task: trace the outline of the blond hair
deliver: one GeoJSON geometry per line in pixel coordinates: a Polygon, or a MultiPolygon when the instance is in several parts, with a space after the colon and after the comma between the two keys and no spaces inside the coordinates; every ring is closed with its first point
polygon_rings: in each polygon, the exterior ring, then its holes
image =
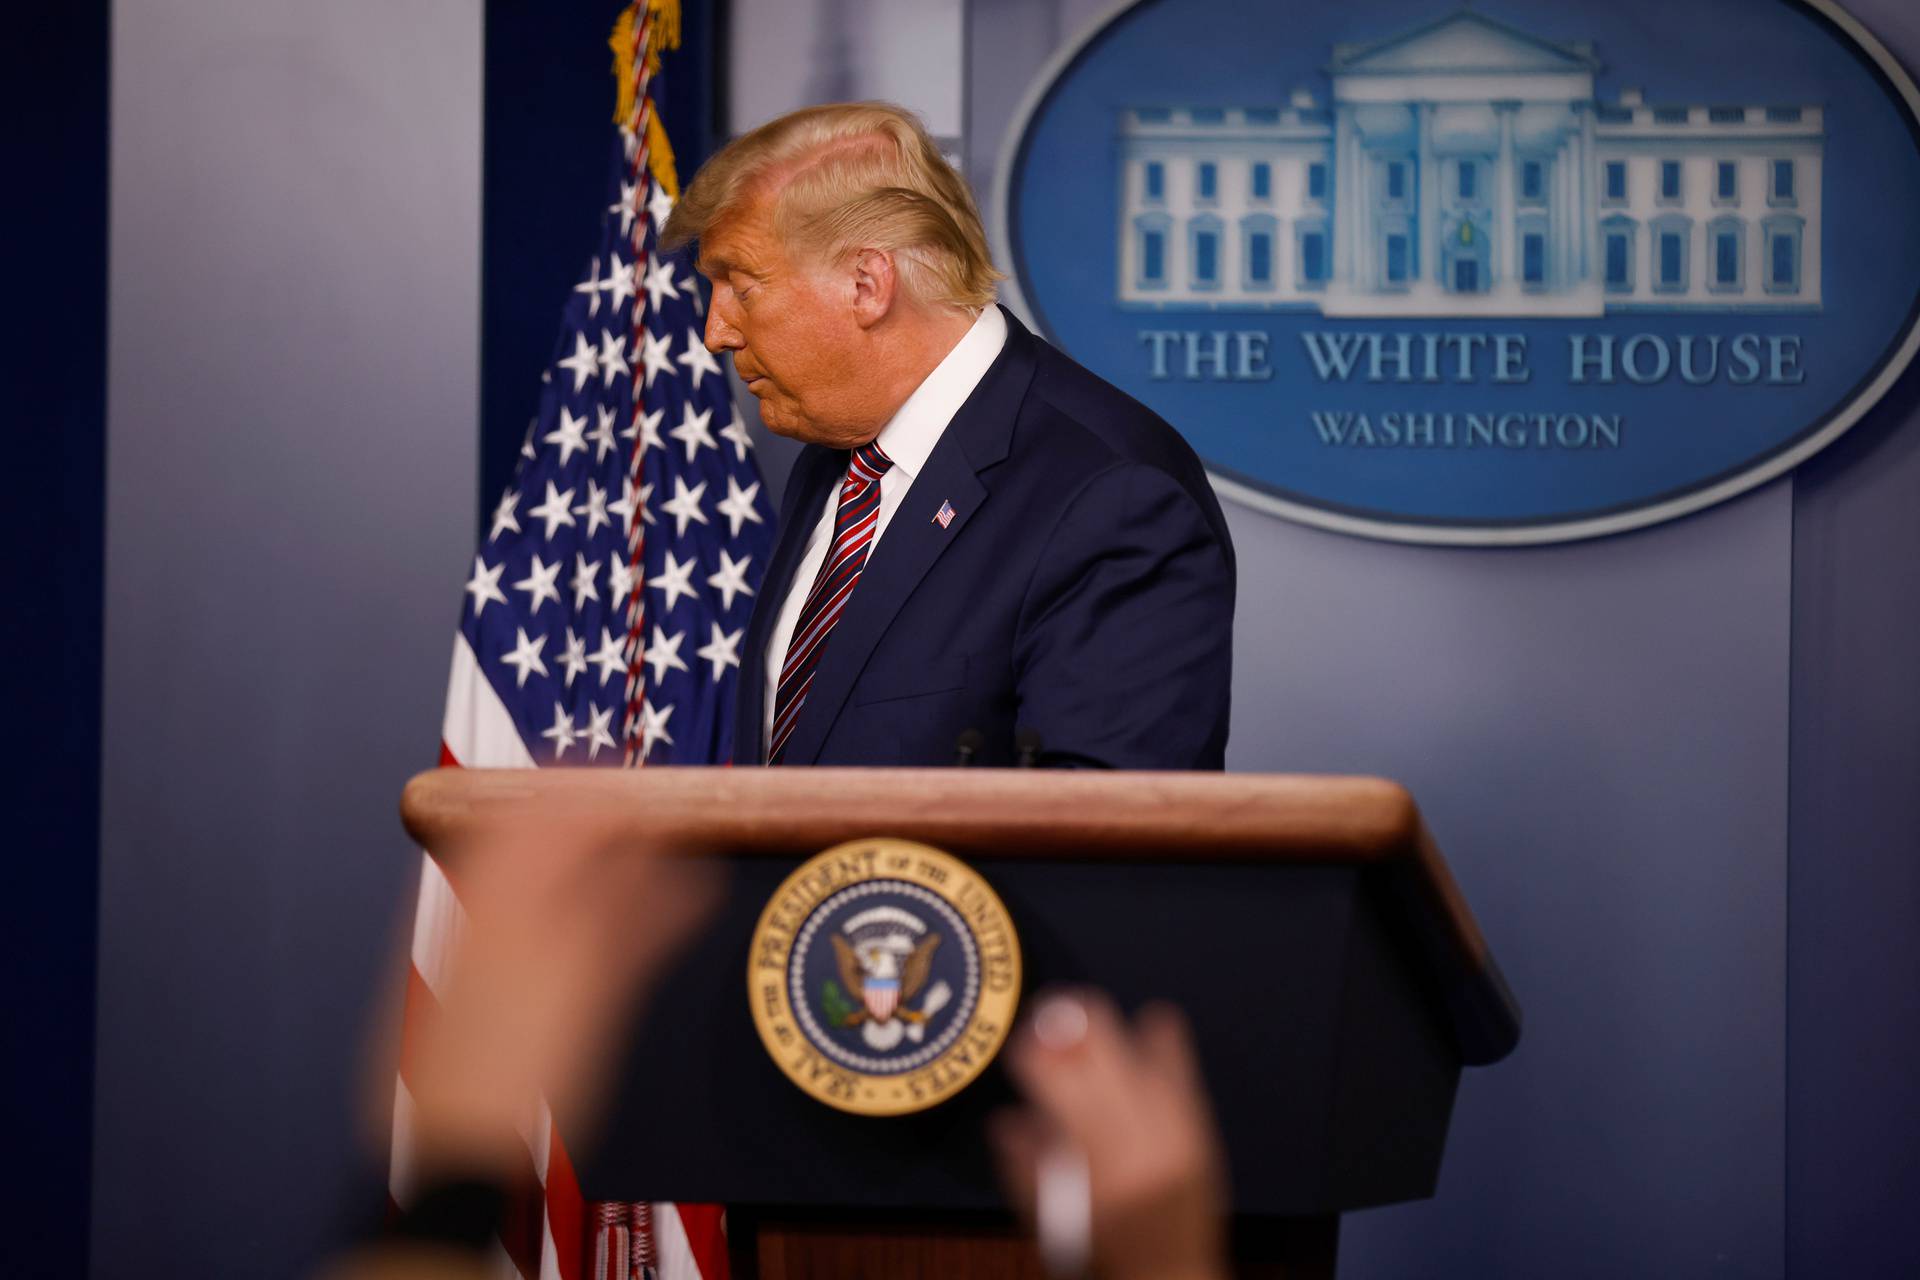
{"type": "Polygon", "coordinates": [[[862,102],[810,106],[776,118],[730,142],[701,168],[662,229],[661,246],[670,250],[701,237],[740,202],[762,189],[775,192],[773,227],[786,247],[837,261],[865,247],[889,251],[906,293],[924,303],[977,310],[992,303],[1000,273],[993,267],[977,207],[965,180],[946,160],[916,115],[890,103],[862,102]]]}

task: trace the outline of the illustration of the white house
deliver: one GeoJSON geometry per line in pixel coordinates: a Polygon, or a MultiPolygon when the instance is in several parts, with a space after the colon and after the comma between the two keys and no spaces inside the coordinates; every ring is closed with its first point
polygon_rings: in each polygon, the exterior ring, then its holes
{"type": "Polygon", "coordinates": [[[1341,316],[1600,315],[1610,310],[1805,309],[1821,305],[1822,107],[1804,104],[1656,105],[1629,89],[1610,104],[1595,100],[1596,59],[1591,45],[1551,43],[1469,10],[1376,43],[1333,47],[1330,110],[1302,88],[1284,106],[1136,107],[1122,113],[1119,300],[1130,305],[1311,308],[1341,316]]]}

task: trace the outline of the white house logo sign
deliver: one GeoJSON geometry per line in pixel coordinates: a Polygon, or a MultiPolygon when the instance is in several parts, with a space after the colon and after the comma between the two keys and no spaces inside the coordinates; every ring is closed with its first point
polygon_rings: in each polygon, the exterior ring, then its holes
{"type": "Polygon", "coordinates": [[[1522,543],[1592,536],[1668,519],[1731,496],[1795,465],[1850,427],[1912,358],[1920,283],[1920,95],[1872,36],[1827,0],[1610,0],[1605,4],[1511,2],[1440,11],[1414,0],[1271,4],[1256,18],[1230,0],[1148,0],[1121,8],[1060,59],[1031,95],[1002,168],[997,229],[1024,307],[1051,340],[1157,409],[1187,435],[1227,493],[1288,516],[1354,533],[1426,542],[1522,543]],[[1088,234],[1087,211],[1104,207],[1105,234],[1088,234]]]}

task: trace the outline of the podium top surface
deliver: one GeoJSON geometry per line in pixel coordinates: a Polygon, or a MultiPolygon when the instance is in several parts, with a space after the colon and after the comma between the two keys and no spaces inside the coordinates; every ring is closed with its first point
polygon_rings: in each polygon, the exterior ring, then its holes
{"type": "Polygon", "coordinates": [[[457,864],[460,846],[500,822],[551,813],[592,833],[675,854],[776,857],[807,856],[846,840],[879,835],[915,839],[973,859],[1224,862],[1351,866],[1376,874],[1404,909],[1407,931],[1446,1007],[1464,1063],[1482,1064],[1503,1058],[1519,1039],[1520,1013],[1459,890],[1405,787],[1370,777],[1016,769],[644,768],[640,769],[434,770],[410,780],[400,806],[405,827],[424,847],[457,864]]]}

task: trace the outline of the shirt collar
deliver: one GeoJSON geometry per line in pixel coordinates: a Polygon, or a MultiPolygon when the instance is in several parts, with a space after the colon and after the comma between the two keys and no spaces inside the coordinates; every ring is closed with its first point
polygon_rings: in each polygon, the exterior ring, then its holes
{"type": "Polygon", "coordinates": [[[1008,332],[1005,317],[996,305],[985,306],[968,331],[904,403],[878,435],[876,442],[909,481],[920,471],[949,423],[975,389],[1004,347],[1008,332]]]}

